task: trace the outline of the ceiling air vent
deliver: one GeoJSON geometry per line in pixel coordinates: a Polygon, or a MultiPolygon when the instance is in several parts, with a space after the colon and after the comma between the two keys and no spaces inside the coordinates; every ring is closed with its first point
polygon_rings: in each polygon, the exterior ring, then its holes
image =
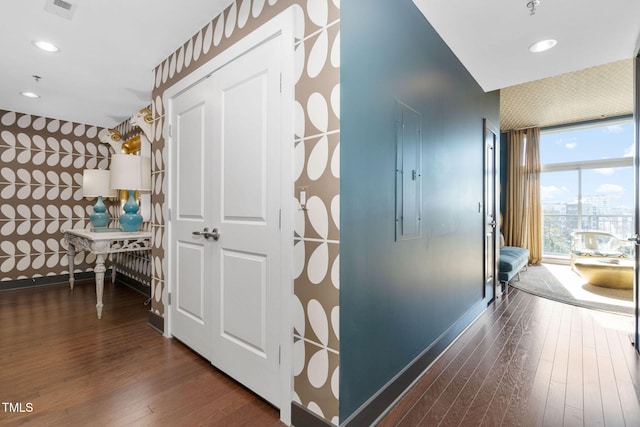
{"type": "Polygon", "coordinates": [[[71,20],[75,12],[76,5],[70,3],[63,0],[47,0],[45,6],[45,10],[49,12],[59,16],[71,20]]]}

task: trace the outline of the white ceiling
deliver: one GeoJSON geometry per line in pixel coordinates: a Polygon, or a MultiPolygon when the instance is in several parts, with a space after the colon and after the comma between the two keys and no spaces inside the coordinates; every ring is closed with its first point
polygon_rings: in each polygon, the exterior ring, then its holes
{"type": "Polygon", "coordinates": [[[124,121],[141,108],[150,104],[153,84],[153,69],[227,6],[231,0],[64,0],[74,5],[75,11],[71,20],[45,11],[45,5],[53,0],[4,0],[0,17],[0,109],[107,127],[112,127],[124,121]],[[42,38],[55,44],[62,50],[58,53],[45,53],[34,47],[30,42],[42,38]],[[42,95],[40,99],[29,99],[18,94],[26,89],[42,95]],[[37,84],[31,75],[38,75],[42,78],[37,84]]]}
{"type": "Polygon", "coordinates": [[[490,91],[633,57],[640,34],[640,0],[541,0],[534,15],[530,15],[527,3],[531,0],[413,0],[432,25],[485,91],[490,91]],[[558,44],[553,50],[532,55],[527,48],[535,42],[550,38],[558,40],[558,44]]]}
{"type": "MultiPolygon", "coordinates": [[[[15,0],[6,3],[0,16],[0,53],[3,65],[0,69],[0,109],[113,128],[150,102],[154,68],[219,13],[232,0],[64,0],[76,6],[72,20],[45,11],[45,4],[54,0],[15,0]],[[30,42],[44,38],[58,45],[62,51],[54,54],[40,52],[30,42]],[[40,99],[28,99],[18,94],[27,89],[41,94],[40,99]],[[31,75],[38,75],[43,78],[37,83],[31,75]]],[[[632,57],[640,34],[640,0],[542,0],[535,15],[530,16],[526,0],[413,0],[484,90],[489,91],[632,57]],[[536,56],[528,52],[528,46],[540,38],[558,39],[558,47],[536,56]]]]}

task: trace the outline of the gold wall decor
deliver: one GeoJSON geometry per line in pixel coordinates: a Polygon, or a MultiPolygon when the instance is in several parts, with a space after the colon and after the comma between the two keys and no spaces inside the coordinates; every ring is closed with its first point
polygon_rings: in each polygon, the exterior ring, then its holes
{"type": "MultiPolygon", "coordinates": [[[[121,145],[120,150],[122,154],[141,155],[141,138],[139,134],[128,139],[121,145]]],[[[120,189],[119,191],[120,207],[119,211],[120,213],[124,212],[123,208],[129,197],[127,189],[120,189]]],[[[140,195],[140,191],[136,190],[134,193],[134,197],[139,206],[142,210],[142,201],[140,195]]]]}
{"type": "Polygon", "coordinates": [[[139,134],[133,137],[126,140],[122,145],[120,151],[125,154],[132,154],[139,155],[141,150],[141,138],[139,134]]]}

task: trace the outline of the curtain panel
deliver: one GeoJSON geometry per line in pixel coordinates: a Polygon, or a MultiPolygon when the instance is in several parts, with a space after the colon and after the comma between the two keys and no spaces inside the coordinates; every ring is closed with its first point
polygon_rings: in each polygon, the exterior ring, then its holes
{"type": "Polygon", "coordinates": [[[539,264],[542,259],[543,238],[542,233],[542,209],[540,195],[540,183],[539,128],[532,128],[524,130],[509,131],[508,152],[507,185],[505,221],[503,231],[506,245],[528,248],[530,255],[529,264],[539,264]]]}

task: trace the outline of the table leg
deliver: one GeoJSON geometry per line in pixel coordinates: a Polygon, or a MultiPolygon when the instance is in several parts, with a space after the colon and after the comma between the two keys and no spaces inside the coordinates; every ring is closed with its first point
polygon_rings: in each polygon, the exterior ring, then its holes
{"type": "Polygon", "coordinates": [[[74,288],[74,284],[75,280],[74,275],[74,267],[75,249],[73,245],[69,243],[68,248],[69,270],[69,279],[70,289],[73,290],[74,288]]]}
{"type": "Polygon", "coordinates": [[[96,286],[96,296],[97,302],[96,306],[98,319],[101,319],[103,307],[103,303],[102,301],[103,297],[104,283],[104,274],[106,269],[104,263],[104,254],[98,253],[96,256],[96,266],[94,270],[95,274],[96,286]]]}

